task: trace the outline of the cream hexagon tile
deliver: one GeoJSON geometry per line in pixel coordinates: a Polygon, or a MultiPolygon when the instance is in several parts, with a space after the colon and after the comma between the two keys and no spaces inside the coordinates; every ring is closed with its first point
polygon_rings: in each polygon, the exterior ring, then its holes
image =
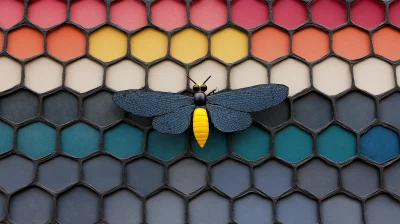
{"type": "Polygon", "coordinates": [[[7,90],[17,85],[21,82],[21,65],[15,61],[9,58],[5,57],[0,57],[0,81],[1,79],[0,86],[0,92],[7,90]]]}
{"type": "Polygon", "coordinates": [[[253,60],[247,60],[233,67],[230,74],[230,85],[231,89],[236,89],[243,88],[256,85],[269,83],[268,82],[268,72],[266,68],[267,67],[265,67],[259,63],[253,60]]]}
{"type": "Polygon", "coordinates": [[[103,81],[103,67],[99,64],[87,58],[84,58],[74,62],[66,67],[66,76],[65,85],[70,88],[78,92],[83,93],[89,91],[102,85],[103,81]]]}
{"type": "Polygon", "coordinates": [[[208,93],[214,90],[214,89],[218,89],[217,90],[216,92],[224,89],[227,87],[227,70],[225,66],[215,61],[211,60],[207,60],[190,69],[189,74],[189,75],[194,81],[199,82],[204,82],[210,75],[211,77],[207,82],[206,84],[208,88],[207,89],[206,93],[208,93]]]}
{"type": "Polygon", "coordinates": [[[186,87],[187,81],[186,72],[184,68],[175,63],[171,61],[164,61],[153,66],[149,70],[149,75],[148,79],[149,87],[153,90],[167,92],[178,92],[184,90],[186,87]]]}
{"type": "Polygon", "coordinates": [[[139,89],[145,86],[145,69],[141,66],[129,60],[125,60],[111,66],[107,69],[106,76],[106,85],[114,90],[119,91],[130,89],[139,89]]]}
{"type": "Polygon", "coordinates": [[[39,58],[34,60],[25,65],[25,85],[29,88],[38,93],[43,93],[51,90],[61,86],[62,84],[62,77],[63,69],[62,65],[48,58],[44,57],[39,58]]]}

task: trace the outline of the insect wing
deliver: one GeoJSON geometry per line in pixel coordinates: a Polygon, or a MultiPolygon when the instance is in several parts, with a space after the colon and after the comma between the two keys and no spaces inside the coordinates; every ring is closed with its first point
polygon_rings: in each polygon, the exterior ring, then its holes
{"type": "Polygon", "coordinates": [[[223,132],[231,132],[243,130],[249,127],[252,123],[252,119],[250,114],[246,112],[238,111],[227,108],[217,105],[207,104],[206,107],[210,115],[211,120],[215,127],[219,130],[223,132]]]}
{"type": "Polygon", "coordinates": [[[245,88],[227,91],[222,92],[218,93],[208,96],[207,104],[213,104],[218,105],[238,111],[249,112],[254,112],[264,110],[277,105],[287,98],[288,94],[288,87],[284,85],[278,84],[262,84],[264,85],[259,85],[245,88]]]}
{"type": "Polygon", "coordinates": [[[157,116],[173,112],[178,108],[194,104],[193,97],[174,93],[161,92],[138,90],[127,90],[125,91],[121,91],[114,94],[113,99],[115,103],[125,110],[136,115],[146,117],[150,117],[157,116]]]}
{"type": "Polygon", "coordinates": [[[191,106],[185,106],[178,109],[173,112],[159,116],[153,119],[152,126],[153,124],[153,128],[159,132],[163,133],[172,134],[178,134],[183,132],[189,127],[191,120],[192,114],[194,110],[194,105],[189,105],[191,106]]]}

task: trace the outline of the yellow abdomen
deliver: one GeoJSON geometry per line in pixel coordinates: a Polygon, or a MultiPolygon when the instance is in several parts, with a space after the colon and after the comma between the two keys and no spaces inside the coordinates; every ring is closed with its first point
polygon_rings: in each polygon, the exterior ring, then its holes
{"type": "Polygon", "coordinates": [[[205,108],[197,108],[194,110],[193,117],[193,129],[194,135],[200,147],[203,148],[208,138],[209,132],[209,128],[208,117],[207,112],[205,108]]]}

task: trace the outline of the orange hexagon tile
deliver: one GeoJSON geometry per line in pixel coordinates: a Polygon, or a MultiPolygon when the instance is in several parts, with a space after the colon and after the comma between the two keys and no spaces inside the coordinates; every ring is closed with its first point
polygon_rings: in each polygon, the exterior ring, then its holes
{"type": "Polygon", "coordinates": [[[309,27],[296,32],[293,36],[293,53],[294,53],[308,61],[314,61],[319,59],[325,55],[329,53],[329,38],[328,34],[321,30],[313,27],[309,27]]]}
{"type": "Polygon", "coordinates": [[[332,42],[333,46],[333,51],[337,54],[345,58],[352,60],[358,59],[363,57],[367,55],[371,52],[370,39],[368,33],[362,30],[355,27],[347,27],[337,31],[333,34],[333,38],[332,42]]]}

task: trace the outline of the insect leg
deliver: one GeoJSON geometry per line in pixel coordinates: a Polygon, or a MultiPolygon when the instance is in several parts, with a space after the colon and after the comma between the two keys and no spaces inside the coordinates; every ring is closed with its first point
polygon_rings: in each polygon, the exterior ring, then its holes
{"type": "Polygon", "coordinates": [[[217,88],[215,88],[215,89],[211,91],[211,92],[207,94],[207,96],[211,95],[215,93],[216,90],[217,92],[217,88]]]}

